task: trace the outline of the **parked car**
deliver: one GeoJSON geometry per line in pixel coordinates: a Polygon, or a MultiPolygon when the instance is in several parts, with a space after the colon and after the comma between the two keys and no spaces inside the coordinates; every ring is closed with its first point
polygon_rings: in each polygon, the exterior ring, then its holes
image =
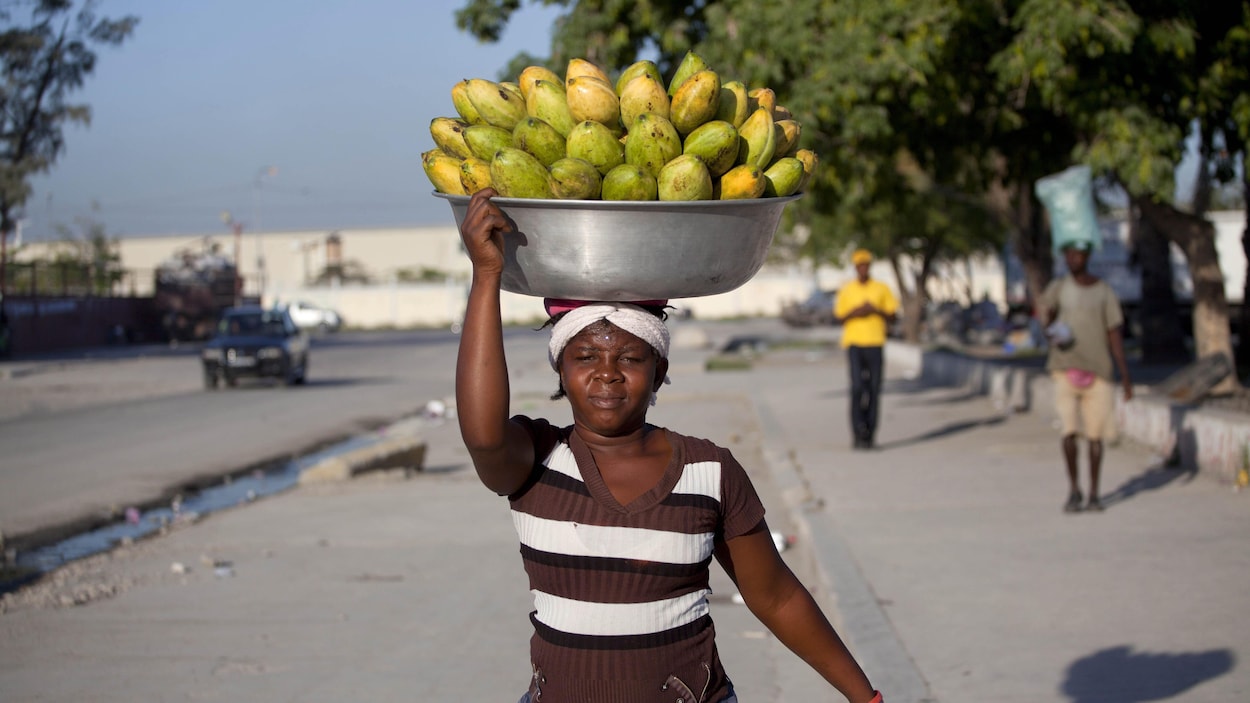
{"type": "Polygon", "coordinates": [[[297,326],[304,330],[327,332],[336,332],[342,327],[342,317],[334,310],[302,301],[296,301],[286,305],[285,309],[297,326]]]}
{"type": "Polygon", "coordinates": [[[816,289],[805,300],[787,303],[782,309],[781,315],[784,322],[791,326],[798,327],[825,326],[837,324],[833,313],[837,293],[836,289],[826,290],[816,289]]]}
{"type": "Polygon", "coordinates": [[[225,309],[218,323],[215,334],[205,345],[201,353],[204,384],[207,389],[216,389],[220,383],[233,387],[242,378],[275,379],[287,386],[304,383],[308,373],[309,339],[307,334],[296,325],[288,313],[281,309],[266,309],[256,305],[225,309]]]}

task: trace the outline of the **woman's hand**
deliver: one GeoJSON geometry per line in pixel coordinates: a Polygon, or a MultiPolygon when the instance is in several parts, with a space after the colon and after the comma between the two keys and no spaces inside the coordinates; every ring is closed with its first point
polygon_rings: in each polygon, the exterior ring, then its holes
{"type": "Polygon", "coordinates": [[[475,273],[502,273],[504,260],[503,251],[503,234],[511,229],[508,219],[490,199],[498,193],[492,188],[485,188],[473,194],[468,205],[466,214],[460,226],[460,233],[463,244],[473,266],[475,273]]]}

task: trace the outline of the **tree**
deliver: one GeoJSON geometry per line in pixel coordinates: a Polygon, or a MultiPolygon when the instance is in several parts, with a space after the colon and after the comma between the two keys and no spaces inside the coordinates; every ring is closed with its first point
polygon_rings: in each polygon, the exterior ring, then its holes
{"type": "Polygon", "coordinates": [[[80,220],[75,230],[60,224],[57,228],[60,239],[51,246],[45,256],[13,266],[13,288],[34,295],[54,295],[107,296],[114,294],[127,273],[123,267],[117,240],[108,236],[103,225],[93,220],[80,220]]]}
{"type": "MultiPolygon", "coordinates": [[[[964,195],[964,187],[978,193],[984,185],[977,125],[958,119],[964,87],[955,81],[940,81],[944,69],[933,61],[955,23],[945,1],[880,3],[876,1],[765,3],[733,1],[679,3],[559,2],[572,9],[558,21],[552,44],[555,68],[570,56],[583,56],[609,67],[629,65],[644,48],[655,51],[662,71],[668,77],[687,50],[695,50],[720,72],[756,87],[770,87],[803,125],[802,141],[821,155],[822,165],[794,217],[808,235],[801,249],[817,263],[841,260],[854,244],[864,245],[893,260],[910,321],[918,321],[926,298],[926,283],[935,263],[970,251],[996,248],[999,239],[990,210],[964,195]],[[924,129],[921,120],[908,117],[921,109],[947,116],[947,134],[924,129]],[[914,171],[940,186],[921,193],[911,183],[915,174],[899,169],[916,161],[924,164],[914,171]]],[[[457,15],[460,26],[487,40],[498,37],[501,25],[520,3],[503,0],[475,0],[457,15]]],[[[959,50],[979,43],[951,42],[959,50]]]]}
{"type": "MultiPolygon", "coordinates": [[[[1197,356],[1219,353],[1232,354],[1228,311],[1211,222],[1207,221],[1201,192],[1194,212],[1184,212],[1173,201],[1175,168],[1182,158],[1185,138],[1195,123],[1201,136],[1200,154],[1219,171],[1217,142],[1229,153],[1245,153],[1245,135],[1250,128],[1250,82],[1246,68],[1249,55],[1250,3],[1124,2],[1087,3],[1074,0],[1026,0],[1017,16],[1019,31],[998,67],[1002,80],[1034,91],[1042,107],[1071,121],[1079,137],[1073,157],[1116,179],[1144,219],[1185,253],[1194,283],[1193,334],[1197,356]]],[[[1222,394],[1237,389],[1236,378],[1230,377],[1213,391],[1222,394]]]]}
{"type": "MultiPolygon", "coordinates": [[[[1219,276],[1212,238],[1179,217],[1171,198],[1173,173],[1182,156],[1189,123],[1196,120],[1211,139],[1218,135],[1230,153],[1244,153],[1250,115],[1245,3],[1191,3],[1180,0],[1015,0],[993,3],[964,0],[796,0],[785,4],[737,0],[637,5],[644,11],[629,13],[632,4],[602,0],[548,2],[572,8],[557,24],[552,50],[596,58],[609,66],[626,66],[643,46],[653,47],[668,70],[687,46],[745,83],[770,87],[804,126],[803,143],[821,155],[822,165],[797,217],[811,231],[806,250],[834,258],[853,240],[888,252],[890,235],[926,218],[912,208],[937,209],[958,218],[955,228],[970,233],[994,226],[1007,233],[1026,270],[1028,289],[1035,299],[1052,275],[1053,253],[1044,215],[1032,188],[1038,179],[1081,161],[1120,184],[1153,226],[1186,251],[1197,287],[1194,333],[1199,353],[1231,349],[1225,304],[1222,315],[1211,280],[1219,276]]],[[[474,21],[460,26],[498,29],[520,2],[516,0],[472,0],[474,21]]]]}
{"type": "Polygon", "coordinates": [[[0,33],[0,53],[4,60],[4,82],[0,89],[0,233],[8,234],[13,228],[18,214],[31,193],[30,177],[48,171],[64,148],[63,128],[68,123],[89,124],[90,108],[86,105],[67,102],[70,94],[81,87],[95,69],[96,55],[92,46],[117,46],[130,36],[139,20],[131,16],[116,20],[97,17],[91,0],[78,4],[71,0],[33,0],[29,3],[9,3],[0,7],[0,21],[6,26],[0,33]],[[31,6],[29,17],[23,21],[13,17],[18,8],[27,4],[31,6]]]}

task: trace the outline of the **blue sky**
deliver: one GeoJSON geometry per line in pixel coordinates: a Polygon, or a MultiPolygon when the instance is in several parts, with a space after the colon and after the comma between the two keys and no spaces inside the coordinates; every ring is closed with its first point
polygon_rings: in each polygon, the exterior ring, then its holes
{"type": "Polygon", "coordinates": [[[427,127],[432,117],[455,114],[449,91],[460,78],[493,78],[521,50],[539,56],[548,55],[551,26],[560,9],[522,3],[499,43],[483,45],[455,28],[453,13],[463,2],[402,0],[301,0],[100,0],[98,10],[103,16],[137,15],[141,20],[133,37],[119,48],[99,48],[96,72],[72,99],[92,106],[92,125],[66,128],[66,149],[50,173],[35,180],[23,232],[24,239],[55,238],[55,227],[90,218],[102,224],[111,237],[224,231],[220,213],[226,209],[250,230],[320,229],[454,224],[447,202],[433,197],[420,163],[420,153],[434,146],[427,127]]]}

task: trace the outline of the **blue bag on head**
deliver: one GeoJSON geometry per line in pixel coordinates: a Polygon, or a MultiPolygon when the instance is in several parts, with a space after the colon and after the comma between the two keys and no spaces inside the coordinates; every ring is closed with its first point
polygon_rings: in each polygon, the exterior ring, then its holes
{"type": "Polygon", "coordinates": [[[1070,244],[1084,244],[1087,249],[1092,249],[1100,243],[1100,232],[1097,221],[1092,191],[1091,170],[1087,165],[1078,165],[1040,179],[1035,184],[1035,192],[1047,210],[1051,225],[1053,247],[1057,251],[1070,244]]]}

